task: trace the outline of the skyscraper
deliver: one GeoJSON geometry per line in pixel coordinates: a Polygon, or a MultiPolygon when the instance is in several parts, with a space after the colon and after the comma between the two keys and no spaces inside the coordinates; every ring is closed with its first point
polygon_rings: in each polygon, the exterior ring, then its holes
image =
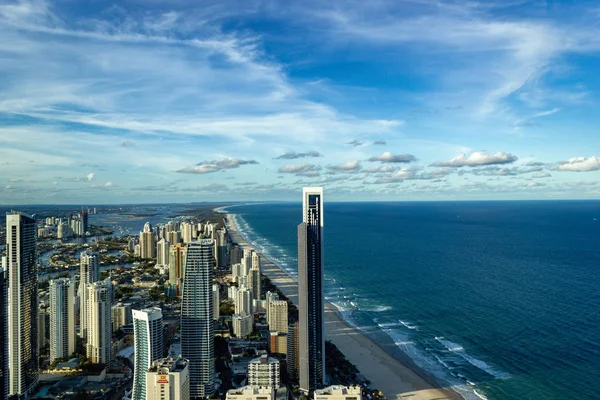
{"type": "Polygon", "coordinates": [[[179,243],[175,245],[171,245],[169,251],[169,285],[174,287],[173,293],[176,297],[181,295],[182,282],[186,260],[187,251],[187,247],[179,243]]]}
{"type": "Polygon", "coordinates": [[[190,398],[210,397],[214,392],[214,338],[213,315],[213,295],[212,291],[214,258],[213,251],[213,241],[209,239],[204,239],[188,244],[184,276],[181,313],[181,332],[182,354],[189,361],[190,375],[190,398]]]}
{"type": "Polygon", "coordinates": [[[101,363],[106,364],[110,362],[112,357],[112,326],[111,315],[113,292],[113,286],[109,280],[91,283],[87,287],[87,307],[89,315],[88,322],[88,338],[86,348],[86,356],[94,363],[101,363]]]}
{"type": "Polygon", "coordinates": [[[156,249],[155,238],[152,226],[148,221],[144,226],[143,231],[139,233],[140,243],[140,258],[145,259],[151,259],[155,257],[156,253],[156,249]]]}
{"type": "Polygon", "coordinates": [[[87,308],[87,297],[88,293],[87,288],[89,284],[99,281],[99,253],[87,250],[80,254],[80,281],[78,291],[80,299],[80,333],[81,337],[86,338],[87,334],[88,321],[89,317],[89,312],[87,308]]]}
{"type": "Polygon", "coordinates": [[[154,361],[161,359],[163,355],[163,324],[162,309],[155,307],[153,308],[138,310],[133,310],[134,344],[135,349],[134,362],[134,378],[133,385],[132,400],[146,400],[146,373],[154,361]]]}
{"type": "Polygon", "coordinates": [[[34,217],[14,211],[6,215],[7,260],[9,288],[9,351],[10,395],[28,397],[37,384],[38,380],[38,361],[39,357],[37,328],[38,322],[38,286],[36,256],[36,222],[34,217]]]}
{"type": "Polygon", "coordinates": [[[323,260],[322,246],[323,242],[322,232],[323,224],[323,189],[319,187],[308,187],[303,189],[303,221],[298,227],[298,280],[299,310],[299,381],[301,390],[308,393],[324,385],[325,369],[324,324],[323,260]]]}
{"type": "Polygon", "coordinates": [[[50,307],[50,363],[58,358],[62,358],[70,356],[75,350],[75,345],[76,341],[75,334],[75,310],[74,305],[75,295],[74,282],[69,279],[62,278],[52,280],[49,285],[50,307]]]}
{"type": "Polygon", "coordinates": [[[251,263],[251,267],[249,272],[251,284],[251,288],[253,295],[253,299],[260,300],[261,298],[261,264],[260,255],[254,250],[250,253],[252,254],[251,263]]]}
{"type": "Polygon", "coordinates": [[[6,258],[2,256],[2,266],[0,266],[0,399],[5,399],[8,397],[9,389],[8,352],[8,284],[5,273],[4,265],[6,262],[6,258]]]}
{"type": "Polygon", "coordinates": [[[162,238],[162,239],[158,241],[156,248],[157,261],[157,265],[167,266],[169,264],[170,242],[162,238]]]}

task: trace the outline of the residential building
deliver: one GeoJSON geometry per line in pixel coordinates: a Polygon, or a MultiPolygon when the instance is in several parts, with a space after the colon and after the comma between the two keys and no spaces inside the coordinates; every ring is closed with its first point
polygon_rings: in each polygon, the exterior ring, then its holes
{"type": "Polygon", "coordinates": [[[289,324],[287,338],[287,348],[286,361],[288,375],[292,381],[298,381],[299,360],[299,325],[297,321],[289,324]]]}
{"type": "Polygon", "coordinates": [[[75,352],[76,337],[75,336],[75,309],[74,305],[75,295],[75,288],[74,281],[64,278],[51,280],[49,286],[50,308],[50,363],[58,358],[64,358],[68,357],[75,352]]]}
{"type": "Polygon", "coordinates": [[[233,389],[228,390],[226,396],[226,400],[275,400],[275,388],[269,387],[243,386],[245,387],[233,389]]]}
{"type": "Polygon", "coordinates": [[[118,331],[122,326],[132,324],[132,309],[130,303],[118,303],[112,307],[112,328],[113,332],[118,331]]]}
{"type": "Polygon", "coordinates": [[[87,357],[91,362],[107,364],[112,360],[112,323],[111,319],[112,313],[113,286],[109,280],[105,280],[88,284],[87,289],[87,309],[89,314],[88,323],[88,334],[86,348],[86,353],[87,357]]]}
{"type": "Polygon", "coordinates": [[[146,373],[146,400],[190,400],[190,385],[189,362],[181,357],[175,358],[164,358],[153,362],[151,366],[146,373]]]}
{"type": "Polygon", "coordinates": [[[6,214],[6,253],[8,276],[9,333],[8,337],[9,349],[9,364],[10,384],[9,395],[20,397],[30,397],[38,382],[38,362],[39,358],[38,339],[38,274],[36,258],[36,221],[34,217],[23,213],[14,211],[6,214]]]}
{"type": "Polygon", "coordinates": [[[253,313],[252,304],[252,291],[245,286],[241,286],[237,292],[235,304],[235,310],[237,314],[246,313],[251,314],[253,313]]]}
{"type": "Polygon", "coordinates": [[[239,338],[243,338],[247,337],[252,333],[253,329],[253,316],[245,311],[241,313],[237,313],[232,315],[232,319],[233,331],[234,335],[239,338]]]}
{"type": "Polygon", "coordinates": [[[8,315],[8,282],[6,278],[6,272],[5,265],[7,261],[6,257],[2,257],[2,264],[0,267],[0,399],[7,399],[9,392],[9,384],[10,380],[8,366],[8,334],[9,336],[8,325],[9,320],[8,315]]]}
{"type": "Polygon", "coordinates": [[[298,261],[299,337],[299,379],[300,389],[307,394],[323,386],[325,375],[324,307],[323,276],[323,189],[319,187],[311,188],[303,188],[303,221],[298,227],[298,261]]]}
{"type": "Polygon", "coordinates": [[[153,308],[132,311],[134,334],[134,346],[135,350],[134,359],[134,376],[132,396],[132,400],[146,400],[146,373],[154,361],[158,360],[162,358],[164,349],[163,342],[164,335],[162,309],[155,307],[153,308]]]}
{"type": "Polygon", "coordinates": [[[157,261],[157,265],[160,265],[165,266],[169,265],[170,249],[170,242],[162,238],[162,239],[158,241],[156,248],[157,261]]]}
{"type": "Polygon", "coordinates": [[[264,355],[251,361],[248,365],[248,385],[255,386],[264,386],[278,388],[281,386],[280,369],[280,362],[275,358],[264,355]]]}
{"type": "Polygon", "coordinates": [[[213,284],[213,318],[215,321],[219,320],[220,314],[220,286],[218,283],[214,283],[216,284],[213,284]]]}
{"type": "Polygon", "coordinates": [[[79,317],[80,323],[80,333],[81,337],[85,338],[87,337],[87,333],[89,321],[89,314],[87,306],[87,288],[89,284],[99,281],[99,266],[100,258],[99,253],[86,250],[80,254],[80,278],[78,290],[80,309],[79,317]]]}
{"type": "Polygon", "coordinates": [[[143,231],[139,233],[140,241],[139,240],[140,248],[140,258],[145,259],[151,259],[155,258],[156,254],[156,249],[155,236],[151,225],[148,221],[144,226],[143,231]]]}
{"type": "Polygon", "coordinates": [[[181,334],[182,356],[189,361],[190,383],[190,398],[210,397],[214,392],[214,335],[213,312],[213,295],[212,291],[214,258],[213,251],[213,241],[209,239],[202,239],[188,244],[184,275],[184,284],[182,296],[181,317],[181,334]]]}
{"type": "Polygon", "coordinates": [[[176,289],[173,291],[176,296],[181,296],[183,274],[186,261],[187,250],[187,246],[178,243],[170,246],[169,253],[169,285],[173,286],[176,289]]]}
{"type": "Polygon", "coordinates": [[[333,385],[335,386],[330,386],[323,389],[317,390],[314,391],[314,400],[361,400],[362,396],[362,390],[360,386],[347,386],[333,385]]]}
{"type": "Polygon", "coordinates": [[[287,354],[288,314],[288,303],[284,300],[273,300],[269,305],[269,316],[270,320],[269,325],[269,330],[277,332],[277,337],[275,346],[271,351],[276,353],[287,354]]]}

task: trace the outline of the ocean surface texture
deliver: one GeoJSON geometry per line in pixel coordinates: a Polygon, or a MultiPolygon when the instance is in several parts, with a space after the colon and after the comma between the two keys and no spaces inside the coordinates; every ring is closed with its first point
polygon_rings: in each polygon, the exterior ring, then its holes
{"type": "MultiPolygon", "coordinates": [[[[458,386],[466,399],[600,399],[600,201],[545,202],[438,202],[416,203],[326,203],[324,220],[326,297],[342,311],[346,321],[359,328],[398,358],[405,354],[444,385],[458,386]]],[[[301,220],[300,204],[281,203],[231,207],[242,234],[271,259],[296,276],[296,226],[301,220]]]]}

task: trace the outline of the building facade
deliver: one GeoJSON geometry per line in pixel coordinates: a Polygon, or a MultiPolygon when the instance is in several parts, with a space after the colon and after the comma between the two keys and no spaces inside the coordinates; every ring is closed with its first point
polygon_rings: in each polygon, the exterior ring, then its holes
{"type": "Polygon", "coordinates": [[[233,389],[228,390],[226,396],[226,400],[275,400],[275,389],[270,387],[266,387],[244,386],[244,387],[233,389]]]}
{"type": "Polygon", "coordinates": [[[6,254],[8,273],[9,335],[8,333],[10,386],[9,394],[19,397],[30,397],[38,382],[38,362],[39,358],[38,339],[38,273],[36,259],[36,222],[35,218],[26,214],[12,211],[6,215],[6,254]]]}
{"type": "Polygon", "coordinates": [[[6,258],[2,256],[2,264],[0,267],[0,398],[4,399],[8,398],[9,388],[8,351],[8,282],[6,278],[6,271],[4,267],[6,263],[6,258]]]}
{"type": "Polygon", "coordinates": [[[246,338],[252,333],[253,329],[253,316],[245,312],[240,313],[232,314],[232,320],[233,332],[236,337],[241,338],[246,338]]]}
{"type": "Polygon", "coordinates": [[[143,231],[139,233],[140,254],[140,258],[145,259],[151,259],[155,258],[156,254],[156,247],[155,236],[151,225],[148,221],[144,226],[143,231]]]}
{"type": "Polygon", "coordinates": [[[145,399],[150,400],[190,400],[190,387],[189,364],[187,360],[180,357],[175,359],[171,358],[167,358],[154,361],[152,365],[146,372],[146,395],[145,399]]]}
{"type": "Polygon", "coordinates": [[[89,315],[88,334],[86,348],[86,353],[87,357],[91,362],[107,364],[112,360],[112,323],[111,319],[112,313],[113,286],[109,280],[91,283],[87,287],[87,308],[89,315]]]}
{"type": "Polygon", "coordinates": [[[279,360],[264,355],[251,361],[248,365],[248,385],[255,386],[264,386],[276,388],[281,387],[280,366],[279,360]]]}
{"type": "Polygon", "coordinates": [[[212,291],[214,258],[213,251],[213,241],[209,239],[202,239],[188,244],[184,276],[184,283],[182,296],[181,317],[181,334],[182,356],[189,361],[190,383],[190,398],[210,397],[214,392],[214,335],[213,312],[213,295],[212,291]]]}
{"type": "Polygon", "coordinates": [[[362,396],[362,391],[360,386],[347,386],[333,385],[319,390],[315,390],[314,395],[314,400],[361,400],[362,396]]]}
{"type": "Polygon", "coordinates": [[[75,287],[74,282],[69,279],[64,278],[51,280],[49,286],[50,308],[50,363],[59,358],[64,358],[69,356],[74,353],[76,340],[75,333],[75,308],[74,304],[75,296],[75,287]]]}
{"type": "Polygon", "coordinates": [[[80,254],[80,279],[78,291],[80,308],[79,306],[80,336],[86,339],[87,335],[89,316],[87,305],[87,288],[89,284],[99,281],[99,253],[90,251],[85,251],[80,254]]]}
{"type": "Polygon", "coordinates": [[[156,250],[157,260],[157,265],[161,265],[165,266],[169,265],[170,247],[170,242],[168,241],[164,238],[162,238],[162,239],[158,241],[156,250]]]}
{"type": "Polygon", "coordinates": [[[162,310],[157,307],[153,308],[138,310],[132,310],[134,333],[134,346],[135,350],[134,359],[134,376],[132,396],[132,400],[146,400],[146,372],[153,362],[162,358],[164,349],[163,342],[164,335],[163,330],[163,323],[162,310]]]}
{"type": "Polygon", "coordinates": [[[112,326],[113,332],[118,331],[122,326],[127,325],[132,323],[132,309],[130,303],[118,303],[112,307],[112,326]]]}
{"type": "Polygon", "coordinates": [[[174,288],[173,292],[175,296],[181,296],[182,282],[186,260],[187,250],[186,246],[178,243],[178,244],[170,246],[169,253],[169,285],[174,288]]]}
{"type": "Polygon", "coordinates": [[[300,389],[307,394],[323,386],[325,374],[324,311],[323,266],[323,188],[303,188],[303,221],[298,227],[298,288],[299,310],[299,379],[300,389]]]}

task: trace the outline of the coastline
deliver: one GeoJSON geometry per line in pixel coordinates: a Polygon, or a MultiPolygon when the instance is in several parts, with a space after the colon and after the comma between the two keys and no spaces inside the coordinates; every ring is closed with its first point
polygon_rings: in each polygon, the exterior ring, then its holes
{"type": "MultiPolygon", "coordinates": [[[[407,355],[402,361],[392,356],[379,344],[346,322],[338,309],[330,302],[325,303],[325,322],[326,338],[332,341],[351,363],[357,367],[363,376],[371,381],[371,386],[383,392],[388,399],[439,400],[447,399],[462,400],[462,396],[449,388],[441,388],[434,379],[413,363],[407,355]]],[[[282,269],[259,252],[262,263],[262,273],[291,301],[297,305],[298,297],[297,282],[282,269]]],[[[226,225],[234,242],[245,248],[254,248],[239,233],[231,215],[223,207],[215,210],[224,214],[226,225]]]]}

